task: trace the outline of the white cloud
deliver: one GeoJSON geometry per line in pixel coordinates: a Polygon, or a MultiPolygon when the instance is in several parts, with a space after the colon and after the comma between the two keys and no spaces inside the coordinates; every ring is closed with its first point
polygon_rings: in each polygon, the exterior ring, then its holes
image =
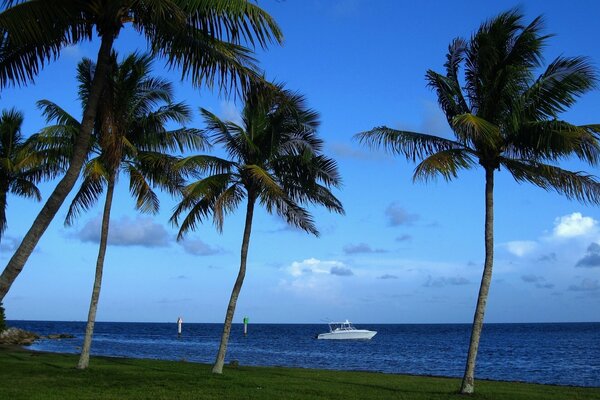
{"type": "MultiPolygon", "coordinates": [[[[150,217],[138,217],[131,219],[126,216],[118,220],[111,220],[109,228],[108,244],[118,246],[132,246],[137,245],[147,247],[164,247],[169,245],[170,240],[169,235],[165,228],[161,224],[155,223],[150,217]]],[[[85,223],[83,228],[73,235],[83,242],[99,243],[100,239],[101,223],[101,215],[85,223]]]]}
{"type": "Polygon", "coordinates": [[[553,232],[553,236],[557,238],[569,238],[586,235],[595,232],[598,221],[590,217],[584,217],[580,212],[574,212],[572,214],[560,217],[555,219],[555,226],[553,232]]]}
{"type": "Polygon", "coordinates": [[[300,262],[293,262],[287,269],[288,273],[294,277],[299,277],[303,275],[318,274],[330,274],[333,268],[337,268],[342,269],[347,268],[342,262],[338,261],[324,261],[313,258],[309,258],[311,259],[306,259],[300,262]]]}
{"type": "Polygon", "coordinates": [[[509,252],[519,257],[522,257],[533,252],[538,246],[536,242],[532,241],[512,241],[505,244],[506,247],[509,252]]]}

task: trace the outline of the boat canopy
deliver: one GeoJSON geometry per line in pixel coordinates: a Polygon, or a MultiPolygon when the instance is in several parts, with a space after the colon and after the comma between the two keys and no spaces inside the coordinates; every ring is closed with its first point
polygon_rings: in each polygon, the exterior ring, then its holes
{"type": "Polygon", "coordinates": [[[341,331],[347,331],[356,330],[356,328],[347,320],[343,322],[331,322],[328,324],[330,329],[330,332],[341,331]]]}

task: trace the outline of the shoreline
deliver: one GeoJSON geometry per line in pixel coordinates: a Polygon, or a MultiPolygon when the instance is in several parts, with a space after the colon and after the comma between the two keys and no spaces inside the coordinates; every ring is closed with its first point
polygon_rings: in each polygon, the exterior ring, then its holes
{"type": "MultiPolygon", "coordinates": [[[[13,346],[0,346],[0,398],[21,399],[41,398],[46,399],[96,399],[117,398],[126,400],[133,399],[261,399],[324,399],[343,398],[349,400],[368,400],[399,398],[415,400],[436,399],[465,399],[457,393],[461,380],[456,378],[405,375],[359,371],[336,371],[304,368],[237,366],[226,365],[222,376],[210,373],[210,365],[192,362],[108,357],[92,357],[89,369],[82,371],[75,368],[78,355],[35,351],[13,346]]],[[[468,397],[474,399],[517,400],[548,400],[573,399],[600,400],[600,388],[579,387],[482,380],[476,380],[476,395],[468,397]]]]}
{"type": "MultiPolygon", "coordinates": [[[[274,368],[311,371],[321,371],[347,373],[362,373],[404,377],[423,378],[445,379],[452,380],[460,380],[462,377],[425,374],[401,373],[395,373],[380,371],[353,369],[341,369],[319,368],[278,365],[249,365],[239,364],[238,360],[232,360],[224,365],[230,368],[246,368],[267,369],[274,368]],[[235,361],[236,366],[232,367],[231,362],[235,361]]],[[[185,360],[176,360],[157,358],[141,358],[122,356],[91,355],[90,360],[97,359],[143,361],[151,361],[171,363],[188,363],[208,367],[213,367],[208,363],[185,360]]],[[[559,385],[559,384],[530,382],[514,380],[500,380],[485,378],[476,378],[476,382],[486,382],[512,384],[535,385],[560,388],[595,389],[600,390],[600,386],[559,385]]],[[[79,353],[56,352],[41,350],[31,350],[29,346],[17,345],[8,345],[0,344],[0,352],[6,350],[11,351],[37,354],[78,356],[79,353]]]]}

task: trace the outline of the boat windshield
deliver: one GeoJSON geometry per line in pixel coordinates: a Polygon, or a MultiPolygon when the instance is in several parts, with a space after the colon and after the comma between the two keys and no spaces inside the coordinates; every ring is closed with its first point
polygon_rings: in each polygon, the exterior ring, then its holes
{"type": "Polygon", "coordinates": [[[349,331],[357,329],[347,320],[344,322],[335,322],[329,323],[330,331],[332,332],[349,331]]]}

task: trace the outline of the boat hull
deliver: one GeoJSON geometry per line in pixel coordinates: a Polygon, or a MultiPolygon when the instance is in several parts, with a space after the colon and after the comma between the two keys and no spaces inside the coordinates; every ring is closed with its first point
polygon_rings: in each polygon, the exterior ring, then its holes
{"type": "Polygon", "coordinates": [[[329,340],[369,340],[377,334],[377,331],[361,330],[354,330],[350,331],[332,332],[319,334],[316,339],[329,340]]]}

